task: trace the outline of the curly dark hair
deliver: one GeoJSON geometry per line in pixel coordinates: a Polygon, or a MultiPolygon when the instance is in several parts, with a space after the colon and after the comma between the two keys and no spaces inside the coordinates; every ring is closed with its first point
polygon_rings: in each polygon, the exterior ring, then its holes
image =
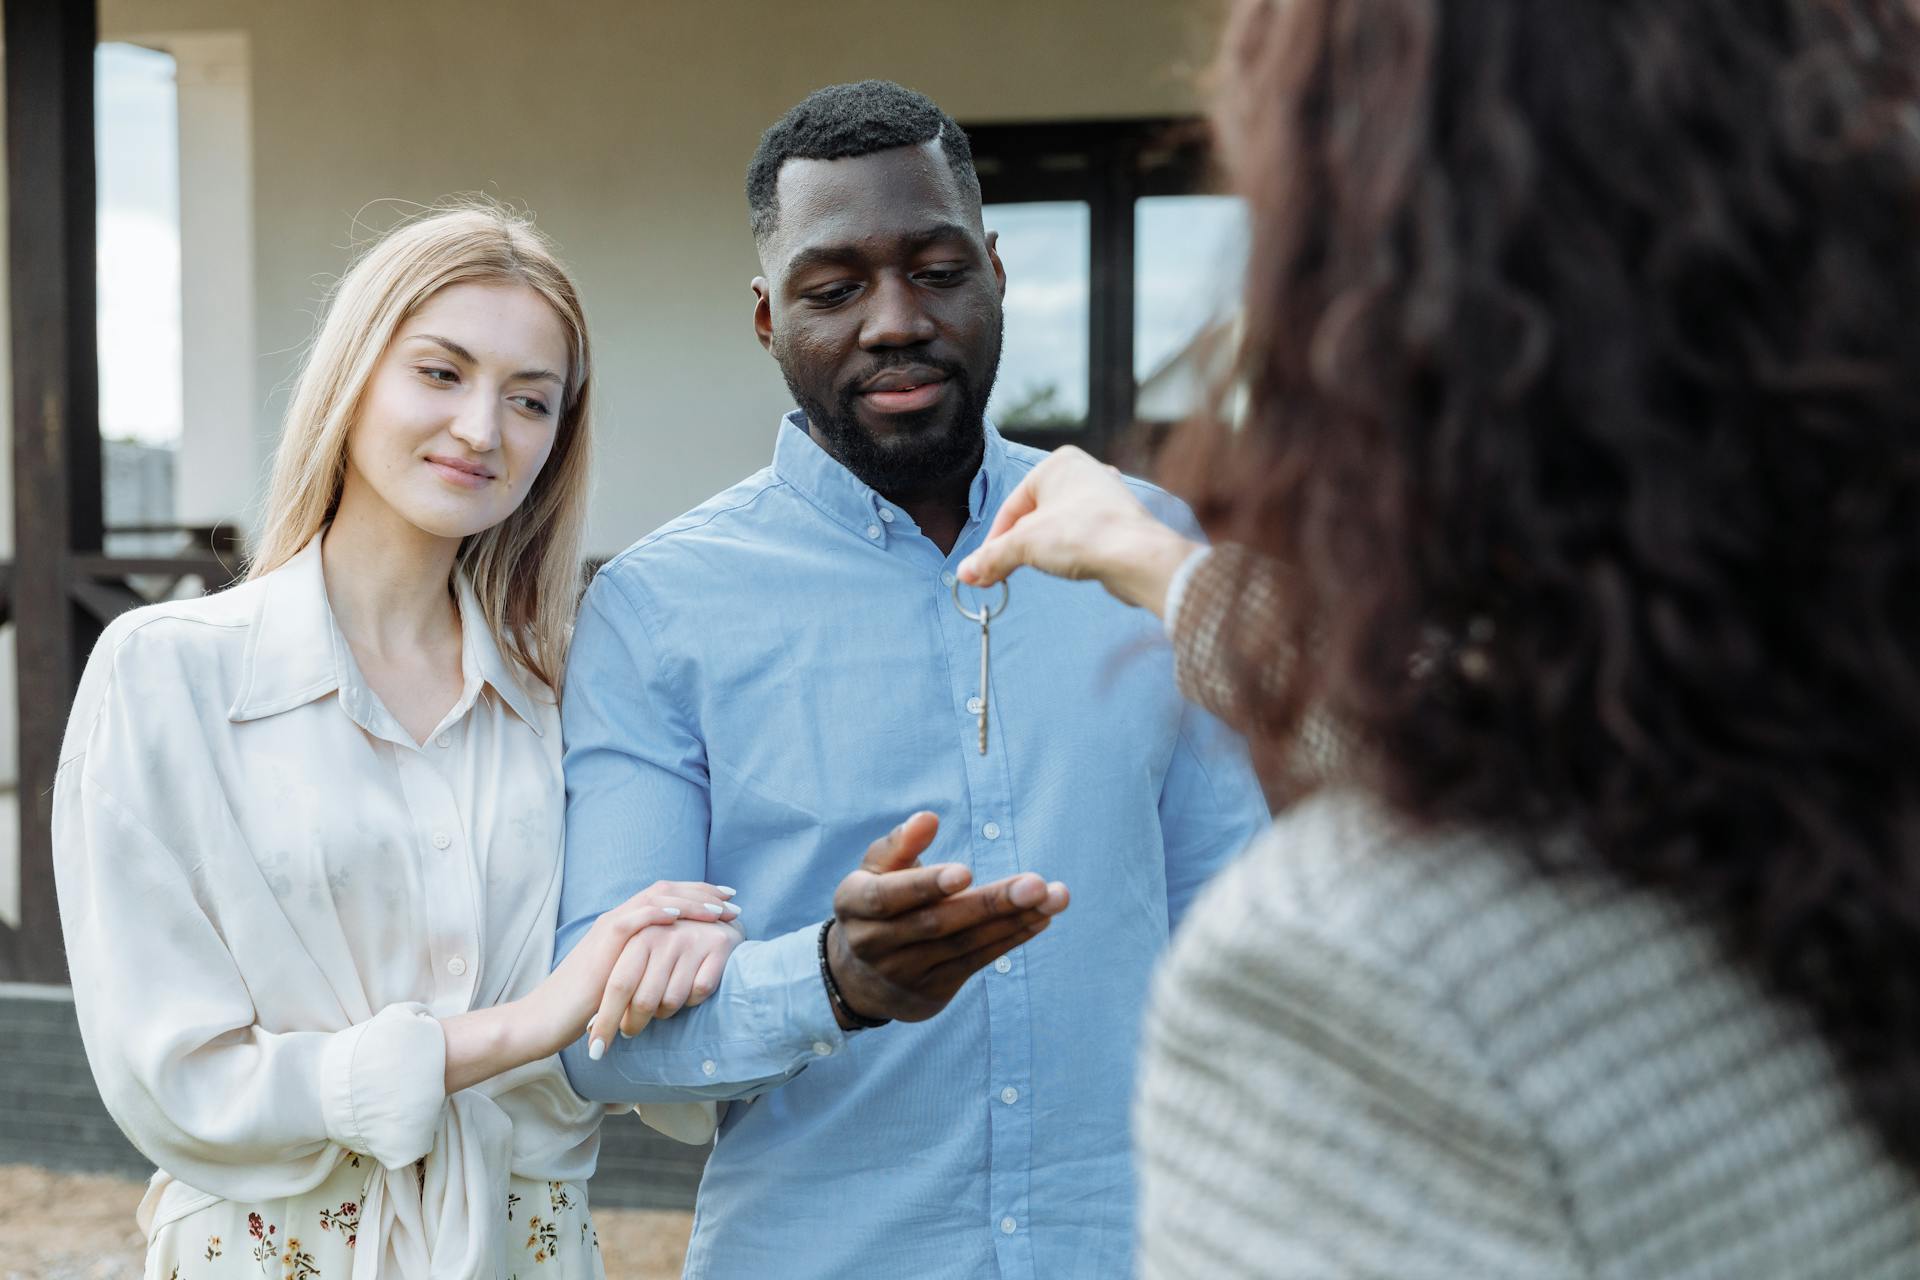
{"type": "Polygon", "coordinates": [[[1909,0],[1241,0],[1223,47],[1215,125],[1254,224],[1236,412],[1195,433],[1183,470],[1209,530],[1267,551],[1282,565],[1289,619],[1234,663],[1267,744],[1284,754],[1309,709],[1327,712],[1365,744],[1352,773],[1413,827],[1491,827],[1685,901],[1715,924],[1735,960],[1813,1018],[1866,1118],[1902,1166],[1920,1173],[1920,231],[1920,19],[1909,0]],[[1293,679],[1263,688],[1259,667],[1282,648],[1296,655],[1293,679]]]}
{"type": "Polygon", "coordinates": [[[764,133],[748,167],[746,191],[752,228],[757,242],[763,241],[777,227],[779,210],[777,188],[779,171],[789,159],[833,160],[858,157],[938,140],[953,175],[978,201],[979,185],[968,138],[958,124],[927,97],[890,81],[869,80],[822,87],[795,105],[764,133]]]}

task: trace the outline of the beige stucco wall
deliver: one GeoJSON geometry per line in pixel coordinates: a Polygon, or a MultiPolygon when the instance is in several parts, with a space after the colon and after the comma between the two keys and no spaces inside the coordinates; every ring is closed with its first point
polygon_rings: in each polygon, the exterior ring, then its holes
{"type": "Polygon", "coordinates": [[[1196,76],[1217,19],[1217,0],[983,0],[940,6],[866,0],[611,0],[550,4],[489,0],[273,0],[103,0],[102,36],[217,30],[243,32],[251,55],[256,450],[271,448],[288,379],[324,282],[342,268],[357,215],[376,228],[396,215],[382,200],[427,201],[448,192],[482,190],[532,208],[578,271],[593,321],[598,360],[600,466],[589,547],[607,553],[765,462],[786,390],[750,333],[748,282],[756,268],[741,195],[744,167],[762,129],[812,86],[884,75],[926,91],[962,121],[1164,115],[1194,110],[1196,76]]]}

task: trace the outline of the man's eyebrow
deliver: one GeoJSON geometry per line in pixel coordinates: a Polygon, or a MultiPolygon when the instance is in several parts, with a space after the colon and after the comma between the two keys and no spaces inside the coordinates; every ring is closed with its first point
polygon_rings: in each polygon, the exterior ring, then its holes
{"type": "MultiPolygon", "coordinates": [[[[867,256],[863,250],[851,243],[810,246],[798,251],[787,261],[786,271],[791,274],[817,267],[839,266],[862,261],[867,256]]],[[[972,238],[974,232],[958,223],[944,222],[931,225],[905,234],[900,238],[909,251],[917,251],[938,243],[972,238]]]]}
{"type": "Polygon", "coordinates": [[[937,243],[959,239],[970,239],[974,234],[971,229],[955,223],[939,223],[909,234],[906,238],[908,244],[915,249],[924,248],[937,243]]]}
{"type": "MultiPolygon", "coordinates": [[[[470,351],[460,344],[443,336],[426,333],[409,334],[409,339],[423,340],[436,344],[458,359],[469,364],[478,364],[477,360],[470,351]]],[[[529,369],[516,372],[512,380],[549,381],[565,386],[565,378],[550,370],[540,369],[529,369]]]]}

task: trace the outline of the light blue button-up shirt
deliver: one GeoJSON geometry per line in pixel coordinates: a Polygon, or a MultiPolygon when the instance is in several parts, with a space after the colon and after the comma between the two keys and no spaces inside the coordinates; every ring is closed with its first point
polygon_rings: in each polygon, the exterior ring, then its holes
{"type": "MultiPolygon", "coordinates": [[[[1007,611],[992,622],[990,753],[978,753],[979,627],[955,610],[952,569],[981,542],[999,503],[1044,455],[988,431],[984,461],[969,491],[969,521],[950,555],[816,444],[795,413],[781,427],[773,464],[639,542],[601,569],[585,597],[574,639],[563,702],[569,818],[558,954],[574,946],[596,916],[657,879],[697,879],[737,887],[747,934],[710,1001],[612,1046],[597,1064],[577,1044],[562,1057],[574,1085],[589,1098],[611,1101],[731,1100],[701,1186],[687,1275],[747,1280],[847,1277],[1121,1278],[1131,1273],[1132,1201],[1128,1117],[1139,1018],[1153,964],[1195,891],[1267,821],[1242,742],[1175,692],[1169,650],[1154,618],[1116,603],[1097,585],[1018,574],[1007,611]],[[837,886],[875,838],[921,807],[939,815],[942,829],[923,862],[964,862],[981,884],[1027,870],[1068,883],[1074,902],[1041,936],[973,977],[933,1020],[846,1035],[833,1018],[818,972],[816,938],[837,886]]],[[[1134,482],[1156,515],[1192,530],[1192,514],[1163,491],[1134,482]]]]}

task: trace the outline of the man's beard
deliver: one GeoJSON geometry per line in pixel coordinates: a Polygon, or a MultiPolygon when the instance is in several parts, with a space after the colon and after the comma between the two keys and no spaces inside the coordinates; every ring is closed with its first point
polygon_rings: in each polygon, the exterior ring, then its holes
{"type": "Polygon", "coordinates": [[[828,451],[861,481],[884,496],[915,494],[959,472],[977,465],[983,451],[985,411],[997,373],[1003,333],[997,333],[991,362],[986,366],[984,379],[976,383],[966,368],[956,363],[934,362],[906,351],[874,368],[872,374],[889,367],[932,367],[947,375],[954,403],[934,406],[928,413],[952,412],[950,429],[937,431],[911,421],[911,415],[903,415],[900,434],[878,441],[859,422],[856,409],[859,393],[851,383],[830,406],[806,395],[781,365],[786,382],[814,434],[828,451]]]}

